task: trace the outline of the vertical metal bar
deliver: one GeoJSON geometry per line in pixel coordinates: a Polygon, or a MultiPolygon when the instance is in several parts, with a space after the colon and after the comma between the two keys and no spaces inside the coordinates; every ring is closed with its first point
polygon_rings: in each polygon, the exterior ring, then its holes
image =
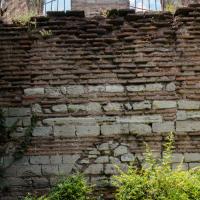
{"type": "Polygon", "coordinates": [[[143,2],[144,4],[143,0],[142,1],[142,12],[144,10],[143,7],[143,2]]]}
{"type": "Polygon", "coordinates": [[[135,10],[136,8],[137,4],[136,6],[136,0],[135,1],[135,10]]]}
{"type": "Polygon", "coordinates": [[[149,3],[148,7],[149,5],[149,12],[151,8],[150,5],[150,0],[148,0],[148,5],[149,3]]]}
{"type": "Polygon", "coordinates": [[[46,13],[46,1],[45,4],[44,8],[45,6],[45,15],[46,13]]]}
{"type": "Polygon", "coordinates": [[[157,0],[155,0],[155,8],[157,12],[157,0]]]}
{"type": "Polygon", "coordinates": [[[67,1],[63,0],[64,2],[64,12],[66,10],[65,8],[65,4],[66,2],[67,1]]]}
{"type": "Polygon", "coordinates": [[[59,9],[59,0],[57,0],[57,12],[59,9]]]}

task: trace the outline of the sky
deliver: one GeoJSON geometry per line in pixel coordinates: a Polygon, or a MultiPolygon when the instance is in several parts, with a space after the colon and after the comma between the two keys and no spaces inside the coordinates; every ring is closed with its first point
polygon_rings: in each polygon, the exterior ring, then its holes
{"type": "MultiPolygon", "coordinates": [[[[160,10],[161,6],[160,5],[160,0],[156,0],[157,3],[155,3],[155,0],[135,0],[130,0],[130,3],[131,7],[135,7],[135,1],[136,3],[136,7],[137,7],[141,8],[142,6],[142,1],[143,1],[143,8],[148,10],[149,8],[149,2],[150,4],[150,10],[156,10],[157,7],[157,10],[160,10]]],[[[71,8],[71,0],[54,0],[52,4],[52,10],[57,10],[61,11],[64,10],[64,1],[65,3],[65,10],[70,10],[71,8]],[[58,6],[58,10],[57,7],[57,5],[58,6]],[[57,4],[58,1],[58,5],[57,4]]],[[[51,3],[48,3],[46,6],[46,10],[49,11],[51,10],[51,3]]],[[[46,0],[46,2],[49,2],[53,0],[51,0],[46,0]]],[[[136,11],[141,11],[138,9],[136,9],[136,11]]]]}

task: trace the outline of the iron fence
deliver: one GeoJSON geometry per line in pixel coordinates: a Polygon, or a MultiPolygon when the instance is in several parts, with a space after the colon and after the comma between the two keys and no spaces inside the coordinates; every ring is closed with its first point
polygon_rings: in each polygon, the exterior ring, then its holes
{"type": "Polygon", "coordinates": [[[48,11],[63,11],[70,10],[71,8],[71,0],[45,0],[44,7],[44,12],[46,13],[48,11]]]}

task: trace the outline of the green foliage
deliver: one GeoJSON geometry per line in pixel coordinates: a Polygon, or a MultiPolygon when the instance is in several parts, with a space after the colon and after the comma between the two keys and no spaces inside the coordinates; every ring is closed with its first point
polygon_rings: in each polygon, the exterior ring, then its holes
{"type": "Polygon", "coordinates": [[[90,196],[91,192],[91,188],[87,183],[82,174],[75,174],[70,176],[69,176],[65,179],[59,182],[50,192],[46,197],[42,197],[36,198],[38,197],[33,197],[29,195],[24,198],[24,200],[88,200],[90,199],[91,200],[90,196]]]}
{"type": "Polygon", "coordinates": [[[186,171],[181,170],[181,164],[174,170],[171,169],[171,165],[173,145],[174,137],[172,133],[168,136],[168,141],[165,145],[165,149],[163,153],[163,158],[158,161],[153,157],[152,151],[147,148],[145,158],[145,165],[139,171],[137,168],[131,167],[129,168],[128,172],[121,172],[119,176],[114,176],[114,184],[117,188],[116,199],[119,200],[200,200],[200,171],[197,169],[186,171]]]}
{"type": "Polygon", "coordinates": [[[20,15],[15,16],[12,20],[15,24],[17,24],[21,26],[25,26],[29,24],[32,17],[36,16],[37,15],[36,12],[32,11],[29,12],[25,13],[24,13],[20,15]]]}
{"type": "Polygon", "coordinates": [[[43,29],[44,30],[39,31],[42,37],[45,39],[50,38],[48,37],[52,36],[52,34],[53,34],[51,30],[47,30],[43,29]]]}

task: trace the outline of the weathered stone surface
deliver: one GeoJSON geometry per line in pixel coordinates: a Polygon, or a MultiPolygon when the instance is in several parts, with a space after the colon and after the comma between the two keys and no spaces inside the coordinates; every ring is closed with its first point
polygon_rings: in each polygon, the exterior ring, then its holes
{"type": "Polygon", "coordinates": [[[77,112],[86,111],[87,109],[86,105],[78,104],[71,104],[69,105],[68,106],[68,111],[71,112],[77,112]]]}
{"type": "Polygon", "coordinates": [[[186,100],[179,100],[178,103],[178,108],[181,109],[190,110],[195,109],[199,109],[200,107],[200,101],[196,101],[186,100]]]}
{"type": "Polygon", "coordinates": [[[125,109],[129,111],[133,109],[132,105],[129,103],[125,103],[127,104],[124,104],[125,109]]]}
{"type": "Polygon", "coordinates": [[[95,92],[105,92],[105,90],[106,90],[104,85],[99,85],[97,86],[88,86],[88,90],[90,93],[95,92]]]}
{"type": "Polygon", "coordinates": [[[184,155],[180,153],[173,153],[172,156],[172,163],[181,163],[184,159],[184,155]]]}
{"type": "Polygon", "coordinates": [[[103,106],[103,108],[106,112],[113,111],[122,111],[122,105],[119,103],[108,103],[107,105],[103,106]]]}
{"type": "Polygon", "coordinates": [[[44,95],[44,88],[28,88],[24,90],[24,94],[27,96],[38,95],[44,95]]]}
{"type": "Polygon", "coordinates": [[[95,175],[104,173],[103,172],[103,164],[93,164],[89,165],[89,166],[85,171],[84,173],[87,174],[94,174],[95,175]]]}
{"type": "Polygon", "coordinates": [[[71,174],[72,170],[74,167],[74,165],[72,164],[59,164],[59,174],[62,175],[67,175],[71,174]]]}
{"type": "Polygon", "coordinates": [[[176,101],[172,101],[168,100],[170,101],[153,101],[153,109],[165,109],[172,108],[176,108],[176,101]]]}
{"type": "Polygon", "coordinates": [[[141,101],[143,102],[135,103],[131,106],[133,106],[133,110],[138,110],[151,109],[151,105],[150,101],[141,101]]]}
{"type": "Polygon", "coordinates": [[[49,186],[49,180],[47,178],[43,177],[34,177],[32,178],[33,186],[33,187],[42,189],[43,188],[48,188],[49,186]]]}
{"type": "Polygon", "coordinates": [[[171,132],[175,130],[175,126],[174,122],[171,122],[169,121],[167,122],[158,123],[154,123],[153,122],[152,127],[153,132],[159,133],[166,132],[171,132]]]}
{"type": "Polygon", "coordinates": [[[100,151],[105,151],[109,150],[109,143],[103,143],[101,144],[96,148],[100,151]]]}
{"type": "Polygon", "coordinates": [[[126,87],[127,89],[127,91],[132,92],[138,92],[146,90],[145,89],[144,85],[130,85],[126,87]]]}
{"type": "MultiPolygon", "coordinates": [[[[32,176],[41,176],[42,174],[41,169],[41,165],[28,165],[30,166],[26,166],[18,167],[16,171],[17,172],[17,176],[20,177],[27,177],[28,174],[30,177],[30,173],[32,176]]],[[[45,166],[44,164],[43,166],[45,166]]]]}
{"type": "Polygon", "coordinates": [[[200,162],[200,153],[184,153],[185,162],[200,162]]]}
{"type": "Polygon", "coordinates": [[[60,88],[54,87],[48,87],[50,88],[45,88],[45,94],[47,94],[49,96],[53,97],[57,97],[61,95],[62,95],[60,88]]]}
{"type": "Polygon", "coordinates": [[[49,125],[70,125],[68,124],[73,125],[96,125],[96,121],[95,118],[89,117],[81,118],[83,117],[61,117],[59,118],[52,118],[44,119],[43,122],[44,124],[49,125]]]}
{"type": "Polygon", "coordinates": [[[98,157],[95,161],[95,163],[108,163],[109,161],[109,157],[107,156],[102,156],[98,157]]]}
{"type": "Polygon", "coordinates": [[[114,156],[118,156],[123,155],[128,153],[128,149],[127,146],[118,146],[114,151],[114,156]]]}
{"type": "Polygon", "coordinates": [[[46,127],[42,126],[44,127],[35,127],[33,131],[33,134],[32,135],[37,137],[38,136],[42,136],[43,137],[48,136],[53,133],[52,127],[46,127]]]}
{"type": "Polygon", "coordinates": [[[84,86],[80,85],[69,85],[71,86],[66,86],[66,94],[70,96],[70,95],[74,96],[78,96],[84,94],[85,93],[84,86]]]}
{"type": "Polygon", "coordinates": [[[40,164],[50,164],[50,160],[49,156],[30,156],[30,164],[37,164],[35,165],[40,164]]]}
{"type": "Polygon", "coordinates": [[[55,112],[67,112],[68,110],[66,105],[64,104],[58,104],[60,105],[56,105],[52,106],[52,110],[55,112]]]}
{"type": "Polygon", "coordinates": [[[106,85],[106,92],[112,92],[110,93],[115,92],[124,92],[124,87],[121,85],[106,85]]]}
{"type": "Polygon", "coordinates": [[[178,121],[179,120],[186,120],[187,118],[187,116],[186,111],[177,111],[176,116],[178,121]]]}
{"type": "Polygon", "coordinates": [[[72,155],[63,155],[63,163],[66,164],[74,164],[80,157],[80,155],[76,154],[72,155]]]}
{"type": "Polygon", "coordinates": [[[175,83],[172,82],[166,85],[166,90],[169,92],[175,91],[176,90],[176,86],[175,83]]]}
{"type": "Polygon", "coordinates": [[[192,163],[189,163],[189,168],[194,168],[198,167],[199,169],[200,165],[200,162],[196,162],[192,163]]]}
{"type": "Polygon", "coordinates": [[[148,91],[161,91],[163,89],[163,85],[158,83],[154,83],[156,84],[147,84],[145,90],[148,91]]]}
{"type": "Polygon", "coordinates": [[[146,124],[141,124],[131,123],[129,126],[130,134],[147,134],[152,133],[151,126],[150,126],[146,124]]]}
{"type": "Polygon", "coordinates": [[[102,125],[101,128],[101,134],[104,135],[109,136],[107,135],[112,135],[121,134],[122,133],[121,129],[121,125],[119,124],[114,124],[112,125],[102,125]]]}
{"type": "Polygon", "coordinates": [[[120,159],[119,159],[115,157],[111,157],[113,156],[109,157],[111,165],[112,164],[120,164],[121,163],[120,159]]]}
{"type": "Polygon", "coordinates": [[[32,112],[35,113],[42,113],[42,109],[40,105],[41,104],[34,104],[32,107],[32,112]]]}
{"type": "Polygon", "coordinates": [[[141,116],[137,116],[123,117],[116,117],[116,121],[119,123],[147,123],[162,122],[162,116],[160,115],[145,115],[141,116]]]}
{"type": "Polygon", "coordinates": [[[13,117],[17,117],[30,116],[31,112],[31,109],[30,108],[20,107],[19,108],[15,107],[12,107],[8,108],[8,114],[11,118],[11,115],[13,117]]]}
{"type": "Polygon", "coordinates": [[[185,132],[190,131],[188,132],[200,131],[200,125],[199,121],[177,121],[176,124],[176,131],[181,132],[185,132]]]}
{"type": "Polygon", "coordinates": [[[22,126],[22,119],[18,117],[8,117],[5,119],[5,123],[6,127],[11,127],[15,124],[19,126],[22,126]]]}
{"type": "Polygon", "coordinates": [[[121,161],[124,162],[130,162],[135,160],[135,158],[133,154],[132,153],[128,153],[121,156],[121,161]]]}
{"type": "Polygon", "coordinates": [[[53,164],[61,164],[62,162],[62,157],[63,159],[62,155],[51,155],[50,158],[50,163],[53,164]]]}
{"type": "Polygon", "coordinates": [[[97,136],[100,135],[100,127],[97,125],[93,126],[89,126],[85,125],[86,126],[77,126],[76,129],[76,135],[79,137],[93,136],[97,136]]]}
{"type": "Polygon", "coordinates": [[[89,112],[95,112],[93,113],[97,112],[101,112],[102,110],[101,109],[101,105],[99,103],[91,102],[92,103],[88,103],[86,107],[86,110],[89,112]]]}
{"type": "Polygon", "coordinates": [[[42,173],[44,176],[55,175],[59,175],[59,170],[58,165],[42,165],[42,173]]]}
{"type": "Polygon", "coordinates": [[[177,120],[182,120],[193,119],[200,118],[200,111],[178,111],[177,114],[177,120]]]}
{"type": "Polygon", "coordinates": [[[75,126],[71,125],[67,125],[69,126],[55,126],[54,129],[54,136],[58,137],[62,136],[60,137],[73,137],[77,136],[75,134],[75,130],[76,132],[75,126]]]}
{"type": "Polygon", "coordinates": [[[111,164],[106,164],[105,169],[105,174],[110,175],[112,175],[119,174],[119,170],[118,169],[122,170],[123,171],[127,171],[128,167],[128,165],[126,164],[117,164],[119,165],[111,164]]]}
{"type": "Polygon", "coordinates": [[[180,169],[185,171],[189,169],[188,163],[183,163],[181,166],[180,163],[173,163],[172,166],[172,170],[174,170],[181,167],[182,168],[180,169]]]}

